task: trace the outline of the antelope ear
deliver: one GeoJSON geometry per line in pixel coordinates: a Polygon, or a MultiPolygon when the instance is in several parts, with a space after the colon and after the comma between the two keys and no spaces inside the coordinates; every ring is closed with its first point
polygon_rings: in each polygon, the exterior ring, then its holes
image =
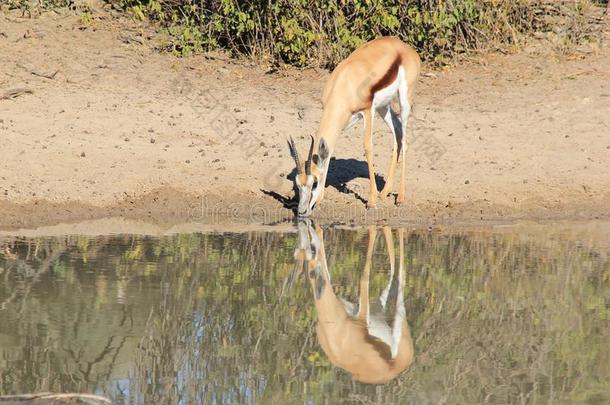
{"type": "Polygon", "coordinates": [[[324,138],[321,138],[320,143],[319,141],[318,156],[318,160],[317,164],[322,167],[326,167],[326,164],[327,166],[330,155],[330,150],[327,143],[324,138]]]}

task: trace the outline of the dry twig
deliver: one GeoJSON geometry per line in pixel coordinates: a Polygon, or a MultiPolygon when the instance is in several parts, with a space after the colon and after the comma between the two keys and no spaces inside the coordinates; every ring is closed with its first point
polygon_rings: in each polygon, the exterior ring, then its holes
{"type": "Polygon", "coordinates": [[[33,92],[34,91],[28,88],[13,88],[0,93],[0,100],[9,99],[13,99],[20,96],[24,94],[32,94],[33,92]]]}
{"type": "Polygon", "coordinates": [[[53,393],[43,392],[45,393],[26,394],[16,395],[0,396],[0,402],[6,402],[10,401],[13,402],[26,401],[39,400],[46,401],[44,400],[53,401],[69,401],[80,400],[86,403],[96,404],[111,404],[111,402],[108,398],[91,394],[69,393],[53,393]]]}
{"type": "Polygon", "coordinates": [[[17,63],[17,66],[25,70],[31,74],[40,77],[46,78],[52,80],[56,75],[59,71],[59,70],[52,71],[48,72],[40,72],[33,69],[27,67],[21,64],[17,63]]]}

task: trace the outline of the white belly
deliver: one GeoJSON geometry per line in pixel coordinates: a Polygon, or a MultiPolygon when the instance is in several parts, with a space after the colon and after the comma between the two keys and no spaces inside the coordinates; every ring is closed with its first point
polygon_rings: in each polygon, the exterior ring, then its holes
{"type": "MultiPolygon", "coordinates": [[[[373,97],[372,108],[373,113],[378,108],[390,105],[395,96],[397,95],[400,87],[404,81],[404,69],[400,65],[396,79],[388,86],[374,93],[373,97]]],[[[346,130],[352,127],[364,116],[361,110],[358,112],[353,114],[344,129],[346,130]]],[[[401,104],[401,110],[402,108],[402,102],[401,104]]]]}
{"type": "Polygon", "coordinates": [[[388,86],[376,92],[373,97],[373,108],[381,107],[389,105],[397,94],[401,83],[404,77],[404,71],[402,66],[399,66],[398,73],[396,79],[388,86]]]}

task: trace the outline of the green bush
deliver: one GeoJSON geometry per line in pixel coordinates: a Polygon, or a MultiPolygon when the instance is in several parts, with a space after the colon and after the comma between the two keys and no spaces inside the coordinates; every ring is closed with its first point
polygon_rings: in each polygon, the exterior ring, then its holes
{"type": "Polygon", "coordinates": [[[53,10],[63,8],[67,8],[74,9],[74,0],[0,0],[0,12],[3,6],[9,9],[16,9],[21,10],[22,16],[32,17],[32,12],[34,11],[39,13],[43,10],[53,10]]]}
{"type": "MultiPolygon", "coordinates": [[[[397,35],[417,48],[424,59],[443,63],[446,58],[469,50],[490,47],[510,47],[519,44],[524,33],[549,30],[556,21],[552,22],[548,17],[553,14],[565,16],[565,3],[540,0],[335,0],[328,1],[309,0],[109,0],[141,19],[153,19],[160,22],[168,34],[169,39],[166,48],[179,54],[222,48],[237,54],[266,57],[298,66],[312,65],[332,66],[363,42],[382,35],[397,35]]],[[[584,0],[571,3],[575,14],[590,2],[584,0]]]]}
{"type": "MultiPolygon", "coordinates": [[[[105,0],[117,8],[127,11],[136,19],[157,21],[168,38],[162,47],[180,55],[215,49],[224,49],[233,53],[265,58],[298,66],[314,65],[332,67],[359,45],[373,38],[384,35],[397,35],[417,49],[424,60],[442,63],[449,58],[473,49],[497,48],[504,49],[516,48],[527,34],[554,30],[562,32],[563,48],[581,41],[591,31],[587,20],[583,18],[593,3],[602,3],[598,0],[331,0],[105,0]]],[[[45,9],[61,7],[73,7],[73,0],[0,0],[0,4],[29,13],[32,7],[45,9]]]]}

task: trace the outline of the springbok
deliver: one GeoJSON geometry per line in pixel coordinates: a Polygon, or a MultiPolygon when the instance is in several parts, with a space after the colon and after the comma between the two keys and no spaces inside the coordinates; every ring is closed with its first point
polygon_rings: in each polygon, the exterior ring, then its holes
{"type": "Polygon", "coordinates": [[[313,227],[308,220],[299,222],[299,245],[295,252],[296,263],[295,271],[305,270],[313,291],[317,316],[316,332],[320,345],[332,363],[350,373],[356,380],[364,383],[381,384],[392,380],[412,363],[414,354],[413,345],[405,312],[403,291],[405,286],[404,253],[404,231],[399,229],[399,259],[398,274],[395,278],[395,263],[394,245],[390,228],[385,227],[383,231],[390,260],[390,279],[379,299],[381,306],[381,311],[371,313],[369,299],[369,280],[371,264],[377,232],[374,226],[369,229],[369,241],[364,269],[360,281],[359,301],[357,306],[335,295],[326,261],[322,230],[319,226],[313,227]],[[387,322],[385,315],[387,304],[395,299],[395,312],[391,327],[387,322]]]}
{"type": "Polygon", "coordinates": [[[312,136],[308,156],[305,162],[300,161],[294,141],[291,137],[288,142],[291,155],[296,164],[295,184],[299,195],[297,214],[302,217],[310,216],[315,204],[323,198],[330,158],[333,153],[337,137],[342,130],[355,124],[360,118],[364,118],[365,129],[364,146],[368,167],[370,183],[370,192],[367,204],[368,208],[375,208],[378,192],[375,180],[372,147],[372,136],[374,112],[377,111],[391,130],[393,137],[392,155],[384,187],[380,193],[383,199],[391,192],[396,164],[401,156],[401,175],[396,204],[401,205],[405,200],[406,151],[408,145],[406,141],[406,128],[413,100],[414,90],[420,71],[421,61],[416,51],[396,37],[381,37],[365,44],[358,48],[337,66],[330,76],[325,86],[322,97],[323,111],[316,138],[312,136]],[[391,107],[391,102],[398,95],[400,110],[400,119],[391,107]]]}

